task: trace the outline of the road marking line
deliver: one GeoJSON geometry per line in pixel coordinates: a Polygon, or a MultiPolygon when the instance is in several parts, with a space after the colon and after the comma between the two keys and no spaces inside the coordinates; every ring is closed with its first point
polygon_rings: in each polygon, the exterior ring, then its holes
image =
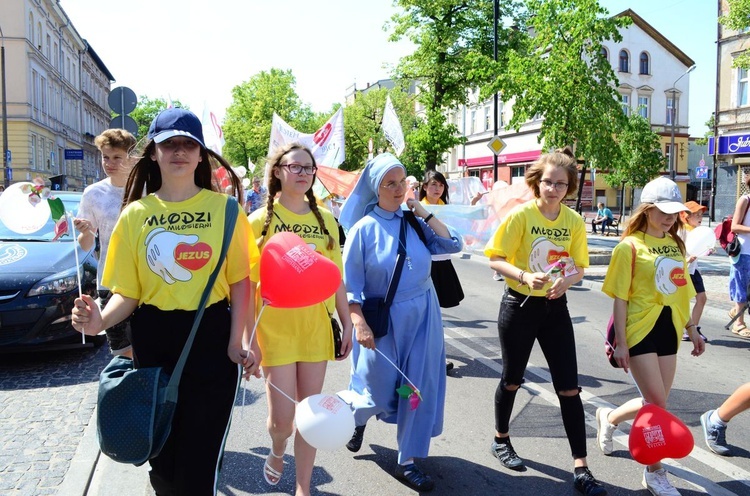
{"type": "MultiPolygon", "coordinates": [[[[689,456],[699,462],[710,467],[735,481],[750,487],[750,473],[739,467],[728,462],[701,448],[696,445],[689,456]]],[[[702,476],[673,459],[668,459],[669,471],[684,480],[691,485],[713,496],[731,496],[736,494],[702,476]]],[[[456,338],[446,335],[446,342],[467,356],[473,358],[498,374],[502,374],[502,366],[496,362],[501,359],[500,346],[481,345],[496,358],[480,355],[472,348],[460,342],[456,338]]],[[[556,394],[536,383],[528,381],[521,386],[533,395],[538,396],[554,406],[559,407],[559,402],[556,394]]],[[[598,407],[617,407],[613,404],[585,391],[581,391],[581,397],[583,401],[598,407]]],[[[548,372],[529,362],[527,372],[532,374],[552,385],[552,380],[548,372]]],[[[471,339],[477,338],[467,333],[463,328],[444,323],[444,329],[456,334],[462,338],[471,339]]],[[[618,430],[612,438],[628,450],[628,435],[618,430]]],[[[586,423],[596,431],[597,425],[595,416],[585,412],[586,423]]]]}

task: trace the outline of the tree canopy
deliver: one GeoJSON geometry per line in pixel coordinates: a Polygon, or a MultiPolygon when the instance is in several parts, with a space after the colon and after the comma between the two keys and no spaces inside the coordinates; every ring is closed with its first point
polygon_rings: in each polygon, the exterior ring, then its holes
{"type": "MultiPolygon", "coordinates": [[[[413,53],[402,58],[395,70],[396,79],[417,82],[419,93],[418,98],[424,109],[424,124],[419,125],[413,135],[411,143],[420,166],[426,169],[433,169],[443,161],[443,154],[454,146],[463,142],[455,126],[447,121],[446,110],[467,102],[468,90],[485,83],[486,71],[470,71],[475,60],[492,57],[493,39],[493,0],[396,0],[394,4],[403,10],[392,17],[386,27],[392,30],[389,40],[398,41],[406,37],[417,46],[413,53]]],[[[500,26],[499,38],[503,54],[508,40],[514,40],[510,29],[500,26]]],[[[510,17],[515,11],[516,1],[502,1],[501,17],[510,17]]]]}
{"type": "MultiPolygon", "coordinates": [[[[145,95],[141,95],[134,110],[130,114],[138,126],[138,140],[147,138],[148,130],[152,121],[161,111],[166,109],[169,105],[166,99],[162,98],[150,98],[145,95]]],[[[172,102],[173,107],[180,107],[190,110],[187,106],[182,104],[178,99],[172,102]]]]}
{"type": "Polygon", "coordinates": [[[291,125],[302,132],[314,132],[326,119],[315,114],[310,107],[302,102],[295,90],[296,80],[291,71],[273,68],[254,75],[247,81],[232,88],[232,102],[228,108],[223,126],[226,143],[223,149],[223,155],[235,165],[248,166],[249,160],[258,165],[263,164],[268,151],[272,120],[274,112],[291,125]]]}
{"type": "MultiPolygon", "coordinates": [[[[728,13],[719,18],[719,22],[731,29],[741,31],[750,27],[750,0],[727,0],[729,7],[728,13]]],[[[733,67],[750,68],[750,52],[745,51],[734,59],[733,63],[733,67]]]]}

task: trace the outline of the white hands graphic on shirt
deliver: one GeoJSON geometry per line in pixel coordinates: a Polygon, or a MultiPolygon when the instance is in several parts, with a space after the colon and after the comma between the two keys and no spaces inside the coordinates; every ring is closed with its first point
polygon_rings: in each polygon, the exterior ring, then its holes
{"type": "Polygon", "coordinates": [[[178,264],[175,259],[175,249],[177,245],[182,243],[192,245],[198,241],[198,236],[194,235],[181,235],[161,228],[157,228],[150,232],[145,242],[147,246],[147,260],[149,268],[155,273],[163,278],[167,284],[173,284],[178,281],[184,282],[189,281],[192,277],[191,272],[178,264]]]}
{"type": "Polygon", "coordinates": [[[655,264],[656,268],[655,275],[655,284],[658,291],[666,295],[670,295],[676,292],[680,283],[673,278],[680,277],[676,272],[681,273],[684,279],[684,274],[682,262],[663,256],[661,256],[656,259],[655,264]],[[674,269],[680,269],[677,271],[674,269]]]}
{"type": "Polygon", "coordinates": [[[529,254],[528,272],[545,272],[548,270],[550,263],[550,252],[555,251],[559,252],[561,254],[565,251],[564,247],[556,245],[545,237],[539,237],[533,242],[531,250],[529,254]]]}

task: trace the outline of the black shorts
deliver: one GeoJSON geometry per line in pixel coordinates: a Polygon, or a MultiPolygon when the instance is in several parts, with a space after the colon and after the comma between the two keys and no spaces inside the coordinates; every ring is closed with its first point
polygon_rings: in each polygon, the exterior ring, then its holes
{"type": "Polygon", "coordinates": [[[630,357],[652,353],[656,353],[659,356],[667,356],[676,354],[678,347],[678,337],[672,321],[671,308],[667,306],[664,306],[654,326],[647,336],[637,344],[629,349],[630,357]]]}
{"type": "Polygon", "coordinates": [[[701,274],[697,268],[694,273],[690,276],[695,289],[696,293],[705,293],[705,286],[701,274]]]}

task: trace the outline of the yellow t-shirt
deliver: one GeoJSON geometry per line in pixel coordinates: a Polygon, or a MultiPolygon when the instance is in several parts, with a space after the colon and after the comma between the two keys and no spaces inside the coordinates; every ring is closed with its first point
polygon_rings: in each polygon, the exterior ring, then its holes
{"type": "MultiPolygon", "coordinates": [[[[275,366],[298,362],[315,362],[334,359],[334,353],[332,333],[329,315],[335,311],[335,294],[322,303],[300,308],[276,308],[268,306],[264,309],[257,328],[258,342],[262,352],[262,366],[275,366]]],[[[333,249],[327,249],[328,237],[321,229],[318,220],[312,212],[301,215],[293,213],[276,201],[263,245],[277,232],[292,232],[300,236],[312,249],[333,261],[343,273],[342,257],[338,237],[338,226],[332,214],[326,209],[318,207],[327,230],[334,239],[333,249]]],[[[250,223],[255,238],[260,238],[264,222],[267,216],[267,208],[263,207],[250,214],[250,223]]],[[[262,304],[262,280],[257,290],[256,313],[260,312],[262,304]]],[[[253,266],[251,279],[259,281],[260,263],[253,266]]],[[[297,290],[290,286],[289,291],[297,290]]]]}
{"type": "Polygon", "coordinates": [[[690,299],[696,294],[687,270],[686,261],[675,241],[668,235],[663,238],[658,238],[639,232],[625,238],[613,250],[611,261],[601,290],[610,297],[623,299],[628,302],[626,325],[626,336],[628,349],[635,346],[652,330],[664,306],[670,306],[677,340],[679,342],[690,315],[690,299]],[[636,259],[634,269],[635,277],[631,277],[631,262],[633,255],[631,245],[635,248],[636,259]]]}
{"type": "Polygon", "coordinates": [[[443,200],[439,198],[437,204],[433,204],[429,202],[426,196],[424,196],[426,197],[419,201],[424,205],[444,205],[446,204],[443,200]]]}
{"type": "MultiPolygon", "coordinates": [[[[548,272],[551,265],[561,259],[572,259],[574,266],[568,263],[565,267],[565,274],[570,275],[577,273],[577,268],[589,267],[589,259],[585,225],[582,218],[565,205],[561,205],[560,213],[554,221],[547,218],[540,212],[535,199],[516,207],[508,213],[485,247],[484,254],[489,257],[494,256],[504,257],[507,261],[520,269],[530,272],[548,272]]],[[[526,285],[510,286],[515,290],[523,294],[531,294],[535,296],[545,296],[551,282],[539,290],[532,290],[526,285]]]]}
{"type": "MultiPolygon", "coordinates": [[[[192,198],[181,202],[165,202],[151,194],[128,205],[120,215],[111,237],[103,279],[113,292],[138,300],[139,304],[149,304],[164,310],[196,310],[210,275],[216,266],[216,260],[220,253],[223,234],[226,195],[203,189],[192,198]]],[[[259,257],[258,249],[250,240],[249,223],[237,204],[239,212],[231,242],[228,248],[224,269],[220,271],[207,302],[207,306],[229,297],[229,286],[246,278],[250,273],[250,265],[256,263],[259,257]]]]}

